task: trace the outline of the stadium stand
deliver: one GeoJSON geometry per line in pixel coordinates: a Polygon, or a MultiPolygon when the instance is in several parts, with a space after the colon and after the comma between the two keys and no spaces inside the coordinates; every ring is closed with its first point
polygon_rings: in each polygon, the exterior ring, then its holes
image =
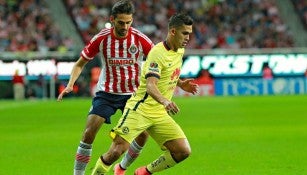
{"type": "MultiPolygon", "coordinates": [[[[134,26],[148,35],[154,42],[158,42],[165,37],[165,22],[169,16],[178,11],[185,11],[194,17],[196,22],[195,33],[189,45],[190,48],[200,48],[204,49],[221,48],[225,49],[230,48],[265,48],[294,47],[295,43],[291,32],[281,18],[275,0],[228,0],[220,1],[216,4],[211,4],[195,0],[188,1],[178,0],[163,0],[148,1],[143,0],[139,1],[135,1],[137,11],[135,15],[134,26]]],[[[58,51],[72,50],[75,46],[72,38],[62,35],[57,23],[51,17],[51,12],[43,1],[29,0],[10,1],[0,0],[0,51],[58,51]]],[[[112,0],[99,1],[95,0],[91,1],[87,0],[63,0],[65,5],[85,43],[107,23],[111,6],[116,1],[112,0]]],[[[307,4],[305,0],[291,0],[304,25],[307,31],[307,4]]]]}
{"type": "Polygon", "coordinates": [[[305,0],[291,0],[295,7],[299,16],[300,16],[300,20],[301,18],[303,25],[304,23],[305,30],[307,30],[307,1],[305,0]]]}
{"type": "MultiPolygon", "coordinates": [[[[228,0],[220,1],[215,4],[209,4],[204,1],[190,0],[192,1],[174,0],[163,0],[147,1],[143,0],[141,1],[134,1],[136,6],[137,11],[135,15],[134,26],[145,33],[155,42],[162,40],[166,31],[165,21],[167,21],[168,17],[177,11],[186,11],[194,18],[196,23],[193,37],[189,45],[190,48],[206,49],[219,48],[227,49],[228,48],[273,48],[294,47],[294,40],[291,32],[281,18],[277,7],[274,0],[228,0]]],[[[108,20],[111,5],[113,4],[114,0],[100,1],[90,1],[66,0],[66,5],[80,32],[85,42],[88,42],[92,35],[102,28],[108,20]]]]}
{"type": "Polygon", "coordinates": [[[54,51],[59,51],[61,52],[69,50],[73,50],[74,44],[71,38],[62,35],[60,31],[59,27],[50,16],[50,12],[43,1],[35,0],[24,0],[12,1],[0,0],[0,51],[8,51],[12,52],[19,51],[37,51],[41,52],[54,51]]]}

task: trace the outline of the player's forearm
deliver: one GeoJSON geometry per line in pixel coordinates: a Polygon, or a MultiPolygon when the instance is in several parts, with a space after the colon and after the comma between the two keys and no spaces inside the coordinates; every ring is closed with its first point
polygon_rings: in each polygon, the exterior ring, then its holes
{"type": "Polygon", "coordinates": [[[155,100],[159,103],[163,105],[165,105],[166,102],[169,102],[169,100],[164,97],[161,93],[156,85],[157,84],[151,83],[147,83],[147,91],[148,95],[149,95],[155,100]]]}
{"type": "Polygon", "coordinates": [[[78,68],[74,69],[73,69],[71,73],[69,81],[67,85],[67,87],[73,87],[73,86],[80,75],[82,71],[83,70],[81,70],[78,68]]]}
{"type": "Polygon", "coordinates": [[[85,62],[81,60],[83,58],[79,58],[79,59],[75,64],[73,67],[73,69],[72,69],[69,81],[67,85],[69,87],[73,87],[74,84],[80,75],[82,71],[84,66],[85,66],[86,62],[85,62]]]}

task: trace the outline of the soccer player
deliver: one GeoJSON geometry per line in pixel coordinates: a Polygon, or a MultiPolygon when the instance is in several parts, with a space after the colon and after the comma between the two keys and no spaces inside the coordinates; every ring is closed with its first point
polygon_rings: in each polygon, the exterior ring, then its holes
{"type": "Polygon", "coordinates": [[[182,62],[182,58],[184,53],[184,48],[187,44],[191,33],[193,21],[191,17],[182,13],[172,15],[168,24],[168,34],[165,41],[159,43],[153,47],[149,54],[142,70],[140,85],[137,90],[127,102],[124,112],[117,125],[110,134],[113,136],[113,142],[109,150],[99,158],[92,172],[92,175],[101,175],[105,174],[109,171],[111,164],[115,162],[128,148],[130,143],[141,133],[146,130],[155,141],[160,145],[162,149],[166,150],[160,157],[146,166],[136,169],[134,175],[147,175],[164,170],[173,166],[187,158],[190,154],[191,150],[189,143],[181,127],[171,117],[179,112],[179,108],[172,99],[175,87],[178,86],[184,90],[193,94],[198,91],[198,87],[191,79],[181,80],[179,79],[182,62]]]}
{"type": "MultiPolygon", "coordinates": [[[[88,117],[83,136],[77,149],[74,166],[74,175],[84,175],[87,164],[90,160],[92,149],[92,144],[98,131],[103,123],[111,124],[110,117],[119,109],[123,112],[126,102],[139,85],[141,69],[141,64],[145,55],[146,57],[153,46],[152,41],[142,33],[131,26],[133,19],[134,7],[131,1],[125,0],[121,0],[114,4],[111,11],[110,20],[114,27],[103,29],[91,39],[91,40],[83,49],[80,57],[75,64],[72,70],[69,81],[66,88],[58,95],[58,101],[62,100],[63,96],[73,90],[73,86],[75,82],[80,75],[85,65],[95,57],[100,52],[102,68],[97,86],[97,91],[92,101],[92,106],[89,112],[88,117]]],[[[121,163],[121,167],[117,166],[117,170],[116,174],[124,174],[124,169],[131,164],[138,155],[145,143],[148,136],[146,133],[142,133],[136,140],[132,142],[131,147],[121,163]]]]}

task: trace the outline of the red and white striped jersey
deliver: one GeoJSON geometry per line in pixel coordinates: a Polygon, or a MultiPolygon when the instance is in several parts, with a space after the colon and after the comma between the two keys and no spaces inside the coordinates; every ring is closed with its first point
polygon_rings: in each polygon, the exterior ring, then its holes
{"type": "Polygon", "coordinates": [[[98,83],[97,84],[97,91],[104,91],[109,93],[122,94],[132,94],[136,90],[139,85],[139,81],[141,72],[140,70],[142,65],[143,57],[148,55],[149,51],[153,46],[153,42],[145,35],[136,29],[132,27],[129,28],[128,34],[126,38],[116,38],[113,32],[114,28],[104,29],[94,36],[88,44],[84,48],[81,53],[81,57],[86,60],[90,61],[100,52],[100,56],[102,65],[98,83]]]}

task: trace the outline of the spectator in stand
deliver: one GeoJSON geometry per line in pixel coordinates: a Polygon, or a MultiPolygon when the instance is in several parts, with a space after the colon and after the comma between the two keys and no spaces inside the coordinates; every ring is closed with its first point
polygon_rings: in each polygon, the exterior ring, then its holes
{"type": "Polygon", "coordinates": [[[196,83],[199,84],[212,84],[213,82],[213,78],[209,71],[206,69],[202,69],[204,70],[201,70],[199,75],[195,80],[196,83]]]}
{"type": "Polygon", "coordinates": [[[35,87],[34,86],[35,96],[38,98],[45,98],[47,94],[46,90],[47,86],[46,88],[46,82],[43,74],[41,74],[37,77],[39,78],[37,79],[35,87]]]}
{"type": "Polygon", "coordinates": [[[24,77],[21,75],[20,75],[18,70],[16,70],[12,80],[13,85],[14,97],[15,100],[23,100],[25,97],[25,84],[24,77]]]}
{"type": "Polygon", "coordinates": [[[264,64],[262,75],[263,79],[268,80],[272,80],[274,76],[273,77],[273,72],[271,68],[270,68],[268,64],[264,64]]]}
{"type": "Polygon", "coordinates": [[[199,91],[200,95],[213,95],[214,93],[214,81],[213,77],[207,69],[202,69],[204,70],[201,70],[198,77],[196,79],[195,77],[194,83],[195,83],[199,85],[199,91]]]}

